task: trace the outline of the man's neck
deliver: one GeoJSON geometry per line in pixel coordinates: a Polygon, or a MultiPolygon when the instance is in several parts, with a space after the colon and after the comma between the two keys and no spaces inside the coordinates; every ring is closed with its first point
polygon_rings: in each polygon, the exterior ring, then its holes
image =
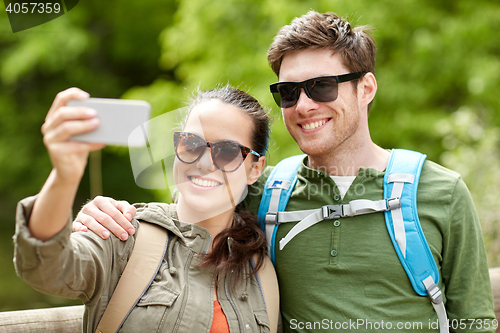
{"type": "Polygon", "coordinates": [[[308,167],[324,172],[331,176],[356,176],[358,173],[360,168],[371,168],[380,171],[385,170],[390,157],[390,153],[375,144],[370,140],[365,144],[357,146],[352,146],[342,145],[327,155],[315,156],[308,155],[308,167]]]}

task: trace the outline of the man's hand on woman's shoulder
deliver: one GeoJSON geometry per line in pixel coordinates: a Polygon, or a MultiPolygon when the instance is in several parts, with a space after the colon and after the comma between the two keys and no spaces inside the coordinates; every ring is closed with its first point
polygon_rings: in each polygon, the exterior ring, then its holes
{"type": "Polygon", "coordinates": [[[86,232],[89,229],[105,240],[110,236],[110,232],[123,241],[128,239],[128,236],[134,234],[135,230],[133,226],[130,222],[136,213],[136,209],[126,201],[118,201],[108,197],[98,196],[83,206],[73,223],[73,231],[82,231],[86,232]]]}

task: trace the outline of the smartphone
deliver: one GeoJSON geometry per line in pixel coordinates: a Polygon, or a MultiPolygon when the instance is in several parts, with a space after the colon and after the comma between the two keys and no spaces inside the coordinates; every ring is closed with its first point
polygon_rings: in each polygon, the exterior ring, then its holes
{"type": "Polygon", "coordinates": [[[146,145],[146,140],[151,109],[150,105],[147,101],[98,98],[91,98],[83,100],[70,100],[66,106],[85,106],[96,110],[100,123],[98,128],[94,131],[73,136],[70,140],[98,143],[103,143],[111,145],[140,147],[146,145]],[[133,131],[141,127],[142,131],[133,131]],[[145,135],[137,135],[137,133],[142,133],[145,135]],[[131,136],[132,132],[136,133],[131,136]]]}

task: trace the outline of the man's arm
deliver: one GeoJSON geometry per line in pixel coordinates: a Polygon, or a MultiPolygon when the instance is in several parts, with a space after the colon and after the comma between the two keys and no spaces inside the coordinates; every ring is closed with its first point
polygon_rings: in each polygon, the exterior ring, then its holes
{"type": "MultiPolygon", "coordinates": [[[[110,236],[110,232],[123,241],[128,239],[128,236],[133,234],[135,230],[130,222],[136,213],[136,208],[125,201],[117,201],[111,198],[99,196],[86,204],[78,214],[73,224],[73,231],[80,231],[84,232],[91,230],[105,240],[110,236]]],[[[267,179],[273,167],[267,167],[256,182],[249,186],[249,191],[247,196],[240,204],[242,208],[257,214],[258,209],[262,195],[262,190],[267,179]]]]}
{"type": "Polygon", "coordinates": [[[81,231],[85,232],[89,229],[105,240],[110,236],[110,232],[123,241],[127,240],[129,235],[133,235],[135,230],[130,222],[136,213],[136,208],[125,201],[117,201],[109,197],[98,196],[85,205],[78,214],[73,224],[73,231],[81,231]]]}
{"type": "MultiPolygon", "coordinates": [[[[459,178],[456,183],[449,208],[450,223],[448,233],[443,239],[442,278],[446,285],[446,306],[450,323],[454,322],[467,324],[467,331],[476,332],[495,332],[493,325],[495,318],[493,300],[489,275],[487,259],[480,223],[472,198],[464,182],[459,178]]],[[[449,330],[453,332],[453,327],[449,330]]]]}

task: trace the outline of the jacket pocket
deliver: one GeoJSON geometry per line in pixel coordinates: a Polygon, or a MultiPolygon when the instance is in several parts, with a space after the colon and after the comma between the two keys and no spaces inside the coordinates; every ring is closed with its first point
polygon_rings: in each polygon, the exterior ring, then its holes
{"type": "Polygon", "coordinates": [[[262,311],[254,311],[254,313],[255,319],[258,325],[259,331],[261,333],[269,333],[270,331],[269,321],[267,312],[264,310],[260,310],[262,311]]]}
{"type": "Polygon", "coordinates": [[[171,315],[176,301],[179,296],[179,293],[159,284],[153,284],[140,299],[124,323],[120,332],[128,333],[129,332],[167,332],[172,331],[170,327],[164,327],[170,325],[170,321],[168,319],[171,315]]]}
{"type": "Polygon", "coordinates": [[[162,306],[171,307],[180,294],[180,293],[165,286],[161,283],[153,284],[141,298],[137,304],[138,307],[145,306],[157,305],[162,306]]]}

